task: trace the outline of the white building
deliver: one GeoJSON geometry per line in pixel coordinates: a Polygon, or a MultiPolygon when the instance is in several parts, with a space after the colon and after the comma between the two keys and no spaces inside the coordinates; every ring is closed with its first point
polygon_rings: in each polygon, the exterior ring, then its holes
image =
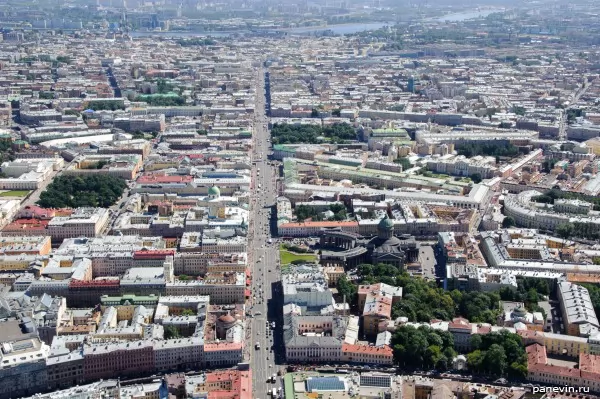
{"type": "Polygon", "coordinates": [[[48,234],[55,240],[61,240],[66,238],[85,237],[95,237],[100,235],[108,223],[110,214],[108,210],[104,208],[78,208],[69,216],[58,216],[53,218],[48,225],[48,234]]]}
{"type": "Polygon", "coordinates": [[[295,304],[299,306],[314,307],[322,307],[331,306],[335,301],[333,300],[332,293],[329,289],[327,279],[323,272],[322,267],[318,266],[300,265],[302,266],[292,266],[289,271],[283,273],[282,280],[284,304],[295,304]]]}

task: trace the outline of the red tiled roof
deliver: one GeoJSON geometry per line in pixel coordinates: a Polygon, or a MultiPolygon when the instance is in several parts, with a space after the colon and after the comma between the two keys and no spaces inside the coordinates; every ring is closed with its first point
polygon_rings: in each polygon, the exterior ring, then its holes
{"type": "Polygon", "coordinates": [[[581,372],[582,377],[586,379],[591,380],[600,381],[600,356],[596,355],[587,354],[581,353],[579,360],[579,368],[581,372]]]}
{"type": "Polygon", "coordinates": [[[531,330],[518,330],[517,333],[522,339],[532,339],[540,337],[544,338],[544,333],[539,331],[531,330]]]}
{"type": "Polygon", "coordinates": [[[163,259],[167,257],[167,256],[171,256],[175,254],[175,250],[170,249],[166,250],[139,250],[134,252],[134,259],[163,259]]]}
{"type": "Polygon", "coordinates": [[[310,222],[294,222],[281,224],[280,227],[328,227],[345,226],[349,227],[354,226],[358,227],[358,222],[354,221],[312,221],[310,222]]]}
{"type": "Polygon", "coordinates": [[[210,384],[214,385],[220,382],[230,382],[231,384],[229,390],[221,389],[209,390],[207,397],[210,399],[251,399],[252,395],[252,376],[250,371],[227,370],[208,373],[206,375],[206,385],[210,384]]]}
{"type": "Polygon", "coordinates": [[[539,344],[534,344],[527,347],[526,349],[528,360],[528,364],[532,365],[539,364],[546,364],[547,360],[546,351],[544,346],[539,344]]]}
{"type": "Polygon", "coordinates": [[[472,329],[471,325],[467,319],[463,318],[454,318],[449,324],[449,328],[468,330],[470,331],[472,329]]]}
{"type": "Polygon", "coordinates": [[[50,221],[48,220],[32,219],[17,219],[3,228],[3,231],[9,231],[30,230],[45,230],[50,221]]]}
{"type": "MultiPolygon", "coordinates": [[[[487,326],[479,326],[477,329],[477,333],[483,335],[491,333],[492,329],[491,330],[491,326],[485,325],[487,326]]],[[[462,328],[460,327],[455,327],[458,328],[462,328]]]]}
{"type": "Polygon", "coordinates": [[[178,176],[156,175],[145,175],[138,178],[137,183],[188,183],[193,180],[193,176],[178,176]]]}
{"type": "Polygon", "coordinates": [[[214,342],[212,343],[206,343],[204,347],[205,352],[206,351],[211,351],[232,350],[241,350],[242,348],[242,343],[228,342],[214,342]]]}
{"type": "Polygon", "coordinates": [[[386,345],[377,347],[368,345],[364,345],[350,344],[344,343],[342,346],[342,353],[362,353],[375,354],[380,355],[393,356],[393,351],[390,347],[386,345]]]}
{"type": "Polygon", "coordinates": [[[378,284],[364,285],[360,285],[358,289],[358,293],[361,294],[367,294],[372,291],[379,291],[381,287],[381,283],[376,283],[378,284]]]}

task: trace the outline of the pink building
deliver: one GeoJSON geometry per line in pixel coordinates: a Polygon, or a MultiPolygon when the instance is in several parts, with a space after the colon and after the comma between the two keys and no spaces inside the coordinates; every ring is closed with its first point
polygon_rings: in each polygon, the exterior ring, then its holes
{"type": "Polygon", "coordinates": [[[113,378],[116,376],[133,376],[151,374],[155,369],[153,349],[153,344],[149,341],[131,341],[133,342],[113,343],[109,343],[102,345],[84,346],[84,379],[87,381],[93,381],[101,379],[113,378]]]}
{"type": "Polygon", "coordinates": [[[195,391],[203,392],[207,392],[207,399],[252,399],[252,378],[251,371],[227,370],[207,373],[204,384],[197,386],[195,391]]]}

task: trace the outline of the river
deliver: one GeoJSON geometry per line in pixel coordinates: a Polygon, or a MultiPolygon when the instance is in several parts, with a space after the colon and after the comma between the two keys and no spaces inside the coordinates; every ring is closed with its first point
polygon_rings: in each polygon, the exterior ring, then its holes
{"type": "Polygon", "coordinates": [[[352,34],[360,32],[379,29],[385,26],[392,26],[396,24],[393,22],[375,22],[373,23],[353,23],[333,25],[318,27],[303,27],[287,29],[284,31],[294,34],[308,34],[326,31],[330,31],[337,35],[352,34]]]}
{"type": "MultiPolygon", "coordinates": [[[[276,31],[285,32],[289,34],[299,34],[303,35],[316,33],[330,30],[337,35],[352,34],[364,31],[380,29],[385,26],[395,25],[393,22],[371,22],[369,23],[353,23],[333,25],[317,27],[312,26],[306,27],[279,29],[266,29],[263,31],[276,31]]],[[[133,37],[146,37],[155,36],[179,38],[198,37],[204,37],[208,36],[215,37],[227,37],[236,34],[249,34],[251,31],[243,30],[235,31],[199,31],[195,32],[187,31],[136,31],[129,33],[133,37]]]]}
{"type": "Polygon", "coordinates": [[[487,9],[476,11],[468,11],[448,14],[442,17],[431,18],[427,20],[434,20],[440,22],[458,22],[467,20],[471,19],[484,18],[493,13],[506,11],[504,8],[492,9],[487,9]]]}
{"type": "MultiPolygon", "coordinates": [[[[388,26],[394,26],[395,22],[367,22],[363,23],[353,23],[332,25],[317,27],[312,26],[304,27],[281,29],[271,29],[263,31],[276,31],[285,32],[289,34],[308,35],[326,31],[330,31],[337,35],[351,34],[371,30],[376,30],[388,26]]],[[[187,31],[136,31],[129,33],[133,37],[145,37],[156,36],[178,38],[201,37],[227,37],[236,34],[246,35],[252,32],[245,30],[237,30],[235,31],[199,31],[195,32],[187,31]]],[[[428,18],[424,21],[451,22],[456,22],[479,18],[483,18],[492,13],[506,11],[502,8],[494,8],[475,11],[468,11],[448,14],[442,17],[428,18]]]]}
{"type": "Polygon", "coordinates": [[[235,33],[248,33],[243,31],[236,32],[218,31],[213,32],[191,31],[134,31],[129,33],[130,36],[134,38],[139,38],[156,36],[168,38],[184,38],[207,37],[226,37],[230,36],[235,33]]]}

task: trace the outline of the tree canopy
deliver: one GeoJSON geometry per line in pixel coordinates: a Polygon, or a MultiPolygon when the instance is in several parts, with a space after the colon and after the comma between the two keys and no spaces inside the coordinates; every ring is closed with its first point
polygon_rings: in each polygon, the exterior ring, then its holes
{"type": "Polygon", "coordinates": [[[346,296],[346,303],[353,303],[355,299],[357,292],[357,287],[352,282],[348,281],[346,275],[342,275],[338,280],[336,284],[336,287],[340,296],[346,296]]]}
{"type": "Polygon", "coordinates": [[[547,316],[545,310],[537,304],[538,302],[547,299],[546,297],[550,295],[550,287],[547,279],[524,277],[517,277],[517,288],[516,290],[506,287],[500,289],[499,293],[501,300],[506,301],[523,302],[527,310],[531,312],[541,312],[545,318],[547,316]]]}
{"type": "Polygon", "coordinates": [[[324,127],[316,125],[293,125],[285,124],[277,124],[273,125],[271,132],[273,144],[302,144],[300,143],[314,144],[322,142],[321,137],[328,141],[335,143],[339,143],[350,140],[356,140],[356,131],[352,126],[346,123],[336,123],[324,127]]]}
{"type": "MultiPolygon", "coordinates": [[[[295,209],[295,213],[298,221],[302,222],[306,219],[310,218],[314,221],[320,221],[324,219],[321,214],[322,212],[313,207],[309,206],[302,205],[298,205],[295,209]]],[[[347,219],[347,212],[345,206],[342,204],[331,204],[328,209],[335,214],[328,220],[342,221],[347,219]]]]}
{"type": "Polygon", "coordinates": [[[551,189],[540,195],[532,197],[532,201],[542,203],[554,204],[556,199],[575,199],[584,201],[589,202],[593,204],[593,209],[600,212],[600,197],[595,196],[587,195],[580,193],[567,191],[563,191],[559,189],[551,189]]]}
{"type": "Polygon", "coordinates": [[[211,46],[216,44],[216,41],[210,38],[190,38],[186,39],[182,39],[177,41],[178,44],[183,47],[200,46],[211,46]]]}
{"type": "Polygon", "coordinates": [[[494,332],[482,335],[473,335],[471,339],[471,347],[473,351],[467,355],[467,363],[470,369],[478,373],[484,373],[496,376],[503,376],[507,375],[513,378],[524,378],[527,373],[527,359],[524,347],[520,338],[517,334],[511,333],[507,331],[502,331],[499,333],[494,332]]]}
{"type": "Polygon", "coordinates": [[[465,142],[457,144],[455,148],[459,155],[463,155],[467,157],[480,156],[478,155],[489,156],[514,157],[522,152],[527,154],[528,150],[521,150],[517,147],[506,140],[492,140],[494,141],[482,142],[465,142]]]}
{"type": "Polygon", "coordinates": [[[173,339],[180,338],[181,336],[178,329],[173,325],[169,325],[164,328],[164,338],[167,339],[173,339]]]}
{"type": "Polygon", "coordinates": [[[114,176],[93,174],[85,176],[71,176],[65,175],[57,177],[41,194],[37,204],[42,207],[49,208],[71,208],[91,206],[92,207],[108,207],[115,203],[123,193],[127,185],[124,179],[114,176]]]}
{"type": "MultiPolygon", "coordinates": [[[[404,316],[411,322],[429,322],[433,319],[446,320],[461,316],[474,323],[487,323],[495,325],[498,317],[501,313],[500,301],[501,295],[497,292],[463,292],[456,290],[448,292],[436,286],[435,282],[413,277],[391,265],[383,264],[360,264],[357,271],[361,284],[383,283],[403,287],[403,296],[392,308],[392,318],[404,316]]],[[[451,363],[456,354],[452,334],[446,331],[434,330],[427,326],[416,327],[407,325],[397,329],[392,338],[395,363],[408,368],[425,368],[443,371],[451,367],[451,363]]],[[[467,355],[468,366],[476,372],[500,376],[505,375],[516,378],[523,378],[527,371],[525,350],[518,335],[504,331],[483,335],[474,335],[471,342],[472,352],[467,355]]],[[[532,279],[518,279],[518,289],[516,293],[511,292],[512,297],[503,299],[522,300],[532,306],[537,306],[538,295],[549,295],[550,288],[545,280],[532,279]]],[[[338,291],[353,299],[357,288],[343,276],[338,283],[338,291]]],[[[600,288],[597,297],[600,298],[600,288]]]]}
{"type": "Polygon", "coordinates": [[[8,161],[11,161],[15,159],[14,155],[14,151],[12,148],[12,140],[0,140],[0,163],[8,161]]]}
{"type": "Polygon", "coordinates": [[[147,103],[152,106],[181,106],[185,104],[185,98],[175,95],[167,95],[155,94],[153,95],[140,95],[136,97],[136,101],[142,101],[147,103]]]}
{"type": "Polygon", "coordinates": [[[470,292],[466,293],[456,290],[449,292],[437,286],[435,282],[413,277],[392,265],[384,264],[373,265],[369,264],[360,264],[358,268],[358,274],[361,279],[361,284],[372,284],[381,282],[389,285],[403,287],[403,297],[392,307],[392,318],[407,317],[410,322],[428,322],[433,319],[448,320],[458,316],[464,317],[473,322],[482,322],[495,324],[501,310],[499,303],[500,297],[498,293],[490,292],[470,292]]]}
{"type": "Polygon", "coordinates": [[[516,225],[516,223],[515,219],[511,216],[506,216],[502,222],[502,227],[505,228],[510,228],[516,225]]]}
{"type": "Polygon", "coordinates": [[[435,369],[443,371],[450,368],[452,360],[457,354],[454,348],[454,342],[452,334],[447,331],[434,330],[426,326],[422,326],[418,328],[411,326],[402,326],[393,333],[391,344],[394,351],[394,356],[396,363],[405,367],[435,369]]]}
{"type": "Polygon", "coordinates": [[[114,100],[104,100],[98,101],[91,100],[83,107],[88,108],[94,110],[94,111],[107,110],[113,111],[123,109],[125,108],[122,101],[114,100]]]}
{"type": "Polygon", "coordinates": [[[405,157],[400,157],[396,159],[395,158],[394,163],[400,164],[402,167],[403,171],[405,171],[413,167],[414,165],[410,162],[409,158],[405,157]]]}
{"type": "Polygon", "coordinates": [[[470,179],[476,184],[480,183],[482,180],[482,175],[479,173],[474,173],[470,175],[470,179]]]}
{"type": "Polygon", "coordinates": [[[596,314],[600,314],[600,286],[596,284],[587,283],[583,283],[579,285],[581,285],[587,289],[590,295],[591,301],[593,306],[596,313],[596,314]]]}

